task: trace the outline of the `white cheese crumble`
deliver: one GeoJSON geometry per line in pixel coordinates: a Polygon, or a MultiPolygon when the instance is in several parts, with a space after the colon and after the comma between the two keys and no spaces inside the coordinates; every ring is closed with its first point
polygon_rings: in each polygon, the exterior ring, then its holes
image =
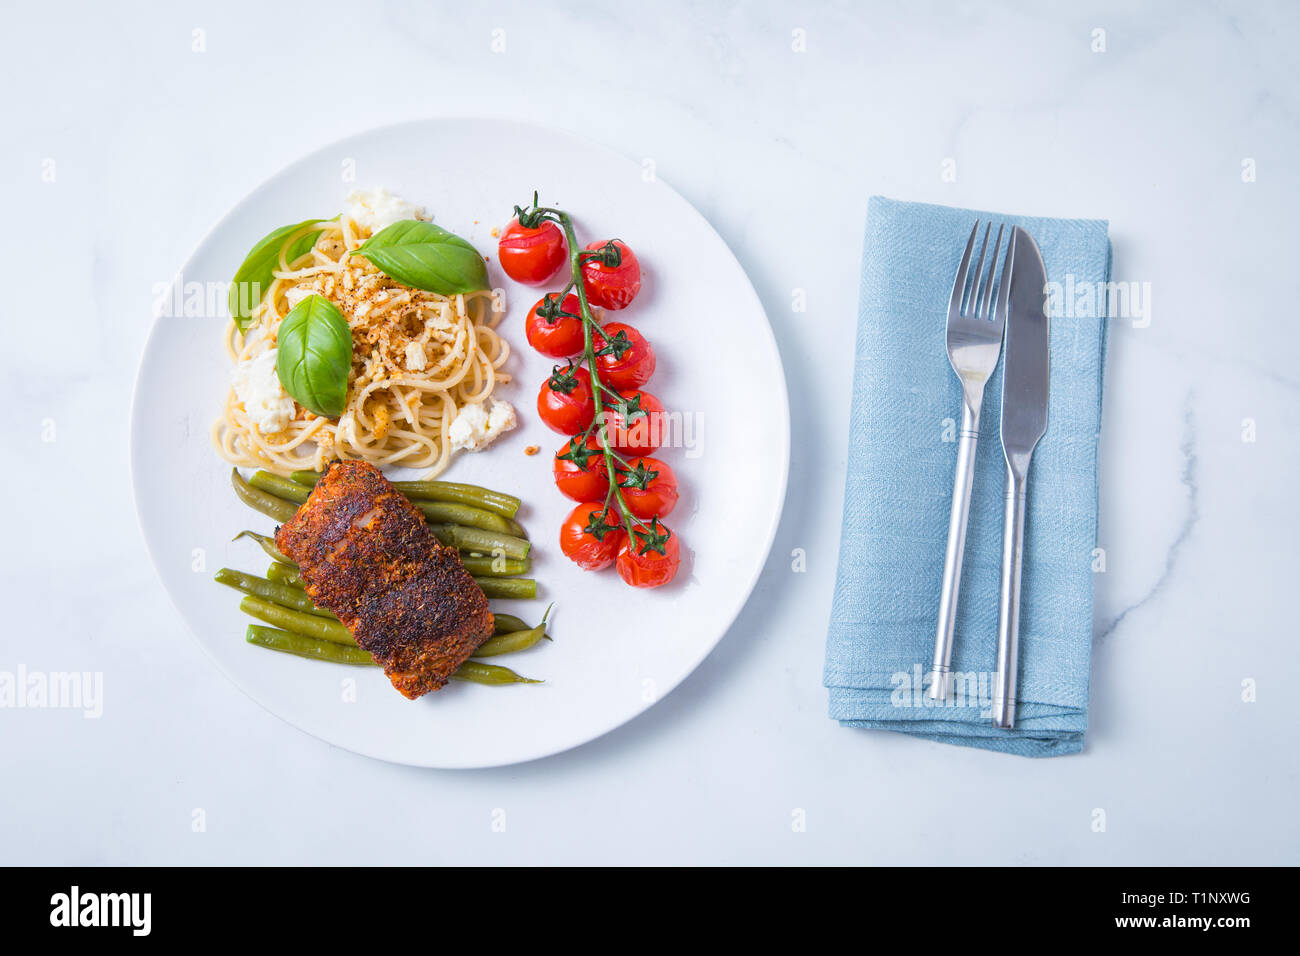
{"type": "Polygon", "coordinates": [[[242,342],[243,346],[247,347],[260,342],[265,336],[262,326],[258,325],[243,335],[242,342]]]}
{"type": "Polygon", "coordinates": [[[295,286],[285,290],[285,296],[286,304],[291,311],[294,308],[304,300],[315,293],[311,287],[295,286]]]}
{"type": "Polygon", "coordinates": [[[453,451],[460,450],[479,451],[486,447],[503,433],[516,427],[517,421],[514,408],[508,402],[493,400],[489,411],[482,403],[462,406],[449,428],[449,436],[453,451]]]}
{"type": "Polygon", "coordinates": [[[371,229],[374,234],[397,221],[413,219],[429,220],[424,208],[410,203],[382,187],[368,190],[353,190],[346,198],[345,213],[360,225],[371,229]]]}
{"type": "Polygon", "coordinates": [[[407,344],[405,350],[405,363],[406,367],[409,371],[416,372],[422,371],[426,368],[427,358],[424,347],[422,343],[413,341],[407,344]]]}
{"type": "Polygon", "coordinates": [[[237,398],[242,404],[249,418],[263,435],[275,434],[283,430],[293,418],[295,411],[295,404],[282,387],[276,371],[277,349],[272,348],[258,356],[238,363],[232,372],[232,384],[237,398]]]}

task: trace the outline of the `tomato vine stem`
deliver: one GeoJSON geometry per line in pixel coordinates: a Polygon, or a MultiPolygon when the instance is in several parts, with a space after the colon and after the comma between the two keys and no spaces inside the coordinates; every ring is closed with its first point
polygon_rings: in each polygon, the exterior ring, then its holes
{"type": "MultiPolygon", "coordinates": [[[[586,364],[593,384],[592,393],[595,414],[592,423],[581,437],[585,439],[594,429],[604,457],[609,483],[605,506],[607,512],[612,499],[629,536],[629,545],[637,550],[639,544],[637,527],[653,535],[654,529],[632,513],[625,500],[618,482],[617,462],[627,463],[613,448],[605,421],[606,413],[602,390],[617,396],[617,391],[610,388],[600,378],[596,360],[593,332],[598,326],[592,313],[582,276],[583,259],[600,259],[606,250],[584,250],[579,245],[571,218],[563,210],[537,206],[535,195],[533,209],[529,212],[535,225],[542,219],[550,219],[558,224],[564,232],[568,244],[571,278],[560,299],[572,289],[579,301],[584,341],[582,364],[586,364]]],[[[632,423],[624,421],[627,428],[632,423]]]]}

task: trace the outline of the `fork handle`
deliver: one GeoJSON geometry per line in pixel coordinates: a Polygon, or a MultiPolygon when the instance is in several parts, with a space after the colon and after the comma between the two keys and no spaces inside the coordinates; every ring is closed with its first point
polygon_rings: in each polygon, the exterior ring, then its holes
{"type": "Polygon", "coordinates": [[[1018,641],[1024,529],[1027,494],[1027,479],[1008,467],[1006,481],[997,655],[992,704],[993,726],[1011,730],[1015,719],[1018,666],[1018,641]]]}
{"type": "Polygon", "coordinates": [[[941,591],[929,696],[933,700],[945,700],[948,694],[955,625],[978,437],[980,412],[964,401],[941,591]]]}

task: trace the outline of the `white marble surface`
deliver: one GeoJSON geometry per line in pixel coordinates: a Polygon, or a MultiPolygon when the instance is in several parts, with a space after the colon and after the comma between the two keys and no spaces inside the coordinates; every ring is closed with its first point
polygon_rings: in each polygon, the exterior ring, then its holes
{"type": "Polygon", "coordinates": [[[1298,863],[1296,721],[1288,696],[1299,680],[1290,568],[1298,535],[1296,322],[1297,8],[1276,4],[933,5],[664,4],[594,14],[590,4],[319,4],[309,24],[270,4],[21,6],[8,13],[0,47],[7,226],[0,234],[9,523],[0,567],[8,611],[0,637],[0,669],[103,671],[103,717],[58,710],[0,710],[0,862],[95,863],[370,862],[1298,863]],[[136,526],[127,469],[127,410],[156,282],[167,280],[228,207],[286,162],[341,135],[400,119],[443,114],[524,117],[580,131],[635,158],[644,158],[711,219],[749,271],[772,319],[788,371],[796,438],[785,518],[757,596],[716,652],[669,698],[623,729],[574,752],[528,765],[483,772],[426,772],[374,762],[320,744],[260,710],[211,667],[158,584],[136,526]],[[1038,762],[838,727],[826,718],[819,670],[837,549],[851,366],[843,343],[854,333],[862,220],[870,193],[1025,213],[1109,218],[1118,278],[1152,283],[1151,325],[1116,324],[1107,367],[1101,529],[1108,569],[1097,577],[1091,727],[1084,755],[1038,762]],[[792,549],[807,550],[807,573],[791,571],[792,549]],[[792,311],[794,289],[807,290],[808,312],[792,311]],[[1257,681],[1257,701],[1242,702],[1245,680],[1257,681]]]}

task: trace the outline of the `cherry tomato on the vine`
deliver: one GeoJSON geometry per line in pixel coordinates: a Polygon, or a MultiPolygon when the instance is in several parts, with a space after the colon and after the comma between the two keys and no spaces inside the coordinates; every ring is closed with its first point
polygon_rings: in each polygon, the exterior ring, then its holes
{"type": "Polygon", "coordinates": [[[623,498],[631,512],[639,518],[647,520],[656,517],[666,517],[673,509],[678,500],[677,481],[675,475],[670,467],[658,459],[649,457],[639,457],[630,460],[626,466],[618,468],[618,480],[623,498]]]}
{"type": "Polygon", "coordinates": [[[534,227],[524,226],[516,216],[502,231],[499,238],[498,257],[503,269],[509,277],[519,282],[529,284],[540,284],[547,281],[567,259],[567,248],[564,234],[554,222],[544,221],[534,227]]]}
{"type": "Polygon", "coordinates": [[[656,363],[654,349],[639,331],[625,323],[612,322],[593,334],[593,344],[596,350],[598,371],[601,381],[615,389],[635,389],[646,383],[652,377],[656,363]]]}
{"type": "Polygon", "coordinates": [[[584,349],[584,333],[578,297],[571,293],[564,298],[562,305],[558,303],[558,293],[548,293],[544,298],[534,305],[528,314],[525,324],[526,337],[531,346],[542,354],[554,358],[569,358],[584,349]]]}
{"type": "Polygon", "coordinates": [[[648,527],[634,528],[630,538],[626,537],[619,549],[616,560],[618,573],[626,583],[635,587],[650,588],[661,586],[672,580],[678,568],[680,560],[678,539],[667,527],[652,519],[648,527]]]}
{"type": "Polygon", "coordinates": [[[609,485],[607,466],[603,450],[595,436],[588,436],[585,440],[575,436],[556,452],[553,464],[553,472],[556,484],[561,493],[573,500],[580,502],[603,501],[608,493],[609,485]]]}
{"type": "Polygon", "coordinates": [[[595,413],[590,375],[584,367],[556,367],[539,391],[537,406],[539,416],[548,427],[561,434],[572,435],[583,431],[593,422],[595,413]]]}
{"type": "Polygon", "coordinates": [[[590,303],[612,310],[623,309],[634,299],[641,285],[641,272],[636,256],[628,246],[619,240],[593,242],[586,247],[587,251],[600,253],[594,256],[584,256],[582,262],[582,274],[585,291],[590,303]]]}
{"type": "Polygon", "coordinates": [[[559,538],[562,552],[582,568],[589,570],[600,570],[613,563],[627,536],[616,509],[611,507],[606,509],[603,502],[578,504],[561,526],[559,538]]]}
{"type": "Polygon", "coordinates": [[[604,402],[605,416],[602,423],[613,446],[626,456],[646,456],[658,449],[668,437],[668,416],[661,402],[652,394],[638,389],[618,390],[619,400],[608,399],[604,402]]]}

